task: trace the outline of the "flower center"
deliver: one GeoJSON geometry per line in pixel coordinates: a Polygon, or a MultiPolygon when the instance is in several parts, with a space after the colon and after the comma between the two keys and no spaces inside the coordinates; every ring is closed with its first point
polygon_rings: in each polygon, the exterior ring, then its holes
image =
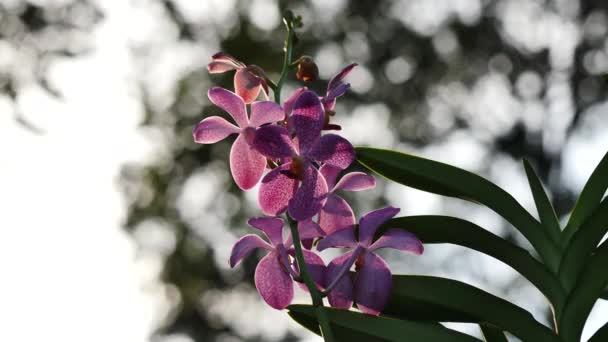
{"type": "Polygon", "coordinates": [[[293,156],[292,159],[290,167],[290,171],[297,179],[301,180],[303,175],[304,169],[305,160],[303,157],[299,156],[293,156]]]}
{"type": "Polygon", "coordinates": [[[254,137],[255,139],[256,129],[252,127],[247,127],[242,130],[241,135],[242,133],[246,141],[249,145],[253,145],[254,137]]]}

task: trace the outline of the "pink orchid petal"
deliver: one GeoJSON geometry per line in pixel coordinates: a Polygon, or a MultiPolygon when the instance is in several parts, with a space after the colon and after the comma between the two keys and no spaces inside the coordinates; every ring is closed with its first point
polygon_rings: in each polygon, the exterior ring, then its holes
{"type": "Polygon", "coordinates": [[[263,258],[257,265],[254,277],[254,281],[259,293],[267,304],[278,310],[282,310],[290,304],[294,296],[293,282],[289,274],[283,268],[279,260],[279,256],[277,252],[271,252],[263,258]]]}
{"type": "Polygon", "coordinates": [[[302,93],[308,90],[308,88],[306,87],[302,87],[297,89],[287,98],[283,104],[286,116],[287,116],[291,115],[295,102],[302,93]]]}
{"type": "Polygon", "coordinates": [[[357,63],[353,63],[347,66],[337,74],[331,78],[328,84],[328,94],[342,84],[344,79],[357,65],[357,63]]]}
{"type": "Polygon", "coordinates": [[[348,228],[353,228],[356,222],[354,214],[351,208],[344,199],[334,194],[330,193],[324,206],[319,213],[319,225],[326,234],[330,234],[337,231],[348,228]]]}
{"type": "Polygon", "coordinates": [[[377,240],[369,247],[370,252],[381,248],[391,248],[413,253],[419,255],[423,253],[424,249],[422,242],[413,234],[404,230],[395,228],[392,228],[388,230],[377,240]]]}
{"type": "Polygon", "coordinates": [[[303,168],[302,179],[300,186],[293,197],[289,202],[288,211],[291,217],[298,221],[305,220],[317,214],[325,203],[328,191],[326,182],[324,178],[312,164],[306,163],[303,168]]]}
{"type": "Polygon", "coordinates": [[[334,189],[338,175],[343,170],[339,168],[328,164],[324,164],[319,170],[325,179],[327,184],[330,191],[334,191],[334,189]]]}
{"type": "Polygon", "coordinates": [[[299,181],[289,174],[291,163],[286,163],[276,168],[267,174],[262,180],[259,191],[258,198],[259,204],[263,214],[275,216],[281,214],[287,209],[289,201],[294,195],[298,188],[299,181]]]}
{"type": "Polygon", "coordinates": [[[272,250],[272,247],[258,236],[253,234],[248,234],[239,239],[234,245],[232,249],[230,259],[229,261],[230,267],[235,267],[240,261],[246,257],[253,251],[258,248],[264,248],[262,249],[272,250]]]}
{"type": "Polygon", "coordinates": [[[227,53],[222,52],[218,52],[212,56],[212,61],[216,62],[220,62],[232,65],[235,68],[244,68],[246,65],[227,53]]]}
{"type": "Polygon", "coordinates": [[[243,135],[239,135],[232,146],[230,154],[230,167],[232,175],[237,185],[243,190],[248,190],[254,187],[258,183],[262,176],[267,165],[266,158],[248,144],[245,137],[243,135]]]}
{"type": "Polygon", "coordinates": [[[248,122],[245,104],[240,96],[230,91],[220,87],[212,87],[208,92],[208,96],[211,102],[231,115],[240,128],[244,128],[248,126],[248,122]]]}
{"type": "Polygon", "coordinates": [[[250,120],[250,125],[253,127],[258,127],[264,124],[277,122],[283,120],[285,116],[284,112],[281,106],[271,101],[259,101],[251,103],[250,120]]]}
{"type": "Polygon", "coordinates": [[[377,229],[385,222],[396,215],[400,210],[399,208],[391,207],[387,207],[370,212],[361,217],[359,221],[359,240],[363,246],[369,246],[372,242],[373,237],[377,229]]]}
{"type": "Polygon", "coordinates": [[[354,251],[350,251],[338,257],[329,263],[326,269],[326,282],[328,286],[340,275],[343,274],[342,277],[331,290],[328,296],[329,303],[333,307],[343,309],[349,309],[353,303],[353,283],[350,275],[347,271],[345,274],[342,270],[346,268],[350,269],[354,261],[350,259],[354,251]]]}
{"type": "Polygon", "coordinates": [[[213,61],[208,64],[207,67],[208,72],[212,74],[224,73],[225,72],[238,69],[239,68],[230,63],[227,63],[219,61],[213,61]]]}
{"type": "Polygon", "coordinates": [[[326,134],[316,141],[309,154],[310,157],[320,163],[328,164],[337,167],[341,169],[345,169],[352,164],[355,159],[354,149],[349,141],[335,134],[326,134]]]}
{"type": "Polygon", "coordinates": [[[247,221],[249,225],[264,232],[274,247],[283,243],[283,227],[284,223],[283,219],[275,217],[260,217],[256,218],[252,218],[247,221]]]}
{"type": "Polygon", "coordinates": [[[301,240],[306,240],[324,236],[326,235],[323,229],[316,223],[310,219],[305,220],[298,222],[298,229],[301,240]]]}
{"type": "Polygon", "coordinates": [[[204,119],[198,123],[193,132],[194,141],[203,144],[210,144],[215,143],[224,139],[231,134],[238,133],[240,129],[219,116],[213,116],[204,119]]]}
{"type": "Polygon", "coordinates": [[[370,189],[375,187],[376,183],[375,178],[362,172],[353,172],[347,174],[343,176],[335,187],[335,191],[339,190],[350,191],[358,191],[370,189]]]}
{"type": "Polygon", "coordinates": [[[339,248],[351,248],[356,246],[357,242],[354,235],[354,230],[350,228],[346,228],[335,232],[325,237],[318,243],[317,248],[318,251],[322,251],[328,248],[336,247],[339,248]]]}
{"type": "Polygon", "coordinates": [[[296,149],[290,135],[286,129],[282,127],[273,125],[269,125],[267,126],[263,126],[256,130],[254,139],[252,144],[257,151],[269,158],[274,159],[288,158],[296,155],[296,149]]]}
{"type": "MultiPolygon", "coordinates": [[[[325,287],[326,281],[325,277],[326,275],[326,267],[324,261],[315,253],[311,251],[307,250],[302,250],[305,263],[308,271],[320,291],[325,287]]],[[[304,291],[308,292],[307,286],[303,283],[297,283],[304,291]]],[[[295,249],[290,249],[289,254],[295,259],[295,249]]],[[[294,268],[299,275],[299,269],[297,263],[298,262],[294,262],[294,268]]]]}
{"type": "Polygon", "coordinates": [[[324,124],[324,110],[316,94],[311,91],[305,91],[296,99],[290,118],[290,123],[294,130],[298,138],[300,149],[305,155],[319,138],[324,124]]]}
{"type": "Polygon", "coordinates": [[[262,82],[260,78],[252,73],[248,70],[243,68],[238,70],[235,74],[234,79],[234,85],[235,91],[243,100],[247,104],[252,102],[256,100],[259,94],[262,87],[262,82]]]}
{"type": "Polygon", "coordinates": [[[357,273],[354,285],[354,296],[358,309],[364,313],[377,316],[384,308],[389,300],[392,288],[392,276],[389,267],[383,259],[372,252],[366,251],[359,258],[363,261],[357,264],[362,265],[357,269],[357,273]]]}

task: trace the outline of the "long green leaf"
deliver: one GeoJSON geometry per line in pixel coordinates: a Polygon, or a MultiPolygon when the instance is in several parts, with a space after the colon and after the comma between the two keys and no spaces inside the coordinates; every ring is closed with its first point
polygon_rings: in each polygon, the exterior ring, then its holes
{"type": "MultiPolygon", "coordinates": [[[[468,335],[434,324],[402,320],[385,317],[377,317],[351,311],[326,308],[335,337],[339,342],[376,341],[391,341],[400,342],[406,340],[414,342],[480,342],[480,340],[468,335]]],[[[314,307],[307,305],[292,305],[288,307],[290,317],[316,334],[320,334],[315,318],[314,307]]]]}
{"type": "Polygon", "coordinates": [[[559,244],[561,239],[561,230],[559,222],[552,205],[544,189],[540,180],[532,167],[528,161],[524,159],[523,163],[536,206],[541,223],[547,231],[548,235],[552,237],[553,241],[559,244]]]}
{"type": "Polygon", "coordinates": [[[606,323],[597,331],[594,334],[588,341],[589,342],[604,342],[608,341],[608,323],[606,323]]]}
{"type": "Polygon", "coordinates": [[[430,215],[432,216],[411,216],[395,218],[384,224],[377,232],[378,237],[384,233],[388,228],[399,228],[407,230],[413,233],[426,244],[447,243],[463,246],[496,258],[514,269],[527,279],[543,293],[554,306],[558,307],[562,305],[566,296],[557,277],[550,272],[547,267],[531,256],[529,252],[499,237],[471,222],[454,217],[430,215]]]}
{"type": "Polygon", "coordinates": [[[592,258],[589,260],[577,282],[577,284],[568,298],[564,307],[563,315],[560,318],[560,335],[564,336],[565,341],[579,341],[584,325],[595,303],[608,283],[608,274],[607,270],[608,260],[608,242],[604,242],[596,251],[592,258]]]}
{"type": "MultiPolygon", "coordinates": [[[[444,278],[425,276],[398,275],[393,277],[393,290],[387,306],[384,310],[384,314],[399,318],[413,319],[417,313],[408,307],[413,301],[429,304],[437,313],[437,319],[451,321],[450,317],[446,317],[446,312],[459,314],[456,321],[478,323],[489,323],[511,333],[524,341],[559,341],[559,339],[552,331],[535,320],[529,312],[505,300],[463,282],[444,278]]],[[[428,319],[429,313],[425,313],[428,319]]]]}
{"type": "Polygon", "coordinates": [[[455,197],[485,205],[503,217],[524,235],[530,242],[549,266],[553,272],[557,272],[560,256],[559,249],[543,229],[540,223],[527,212],[512,196],[493,183],[484,178],[462,169],[438,162],[394,151],[362,147],[356,147],[357,161],[370,170],[389,179],[407,186],[425,191],[447,196],[455,197]]]}
{"type": "Polygon", "coordinates": [[[608,187],[608,153],[606,153],[593,172],[584,187],[581,193],[564,231],[563,236],[563,240],[566,242],[570,240],[574,234],[588,217],[592,215],[592,214],[599,205],[608,187]]]}
{"type": "Polygon", "coordinates": [[[580,229],[576,231],[565,251],[560,267],[559,276],[564,286],[567,291],[571,290],[577,280],[579,274],[590,256],[594,251],[608,230],[608,198],[605,198],[595,210],[593,214],[585,220],[580,229]]]}
{"type": "Polygon", "coordinates": [[[486,342],[508,342],[508,340],[502,330],[498,328],[491,325],[485,324],[481,324],[479,325],[483,335],[486,342]]]}

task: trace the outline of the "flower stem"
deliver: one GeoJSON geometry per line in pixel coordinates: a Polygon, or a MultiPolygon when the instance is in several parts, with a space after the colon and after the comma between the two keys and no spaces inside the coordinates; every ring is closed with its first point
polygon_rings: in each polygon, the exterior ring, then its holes
{"type": "Polygon", "coordinates": [[[284,47],[284,51],[285,51],[283,63],[279,79],[276,84],[273,88],[275,100],[276,103],[280,104],[281,93],[281,89],[283,85],[285,79],[289,70],[289,67],[292,61],[293,44],[295,32],[295,26],[294,17],[292,13],[288,11],[283,18],[284,23],[287,29],[287,34],[284,47]]]}

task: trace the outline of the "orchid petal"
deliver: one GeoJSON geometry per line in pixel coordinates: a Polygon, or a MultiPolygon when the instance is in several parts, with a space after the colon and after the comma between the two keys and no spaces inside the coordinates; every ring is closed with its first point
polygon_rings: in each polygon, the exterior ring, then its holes
{"type": "Polygon", "coordinates": [[[344,78],[353,70],[353,68],[357,66],[357,63],[353,63],[347,66],[337,74],[331,78],[328,84],[328,92],[326,93],[329,93],[343,83],[344,78]]]}
{"type": "Polygon", "coordinates": [[[342,309],[349,309],[353,303],[353,283],[349,273],[342,270],[345,268],[350,269],[355,261],[356,260],[350,257],[353,256],[354,251],[350,251],[332,260],[328,265],[326,269],[326,282],[328,285],[334,282],[338,276],[343,276],[332,288],[328,295],[328,299],[331,306],[342,309]]]}
{"type": "MultiPolygon", "coordinates": [[[[326,284],[326,267],[324,261],[315,253],[311,251],[307,250],[302,250],[305,264],[308,272],[317,286],[320,290],[324,288],[326,284]]],[[[293,256],[295,261],[295,250],[290,248],[289,254],[293,256]]],[[[306,285],[302,283],[298,283],[303,290],[308,291],[306,285]]],[[[294,267],[297,273],[299,273],[299,270],[297,262],[294,262],[294,267]]]]}
{"type": "Polygon", "coordinates": [[[293,282],[289,274],[283,268],[279,260],[279,255],[275,252],[271,252],[260,260],[256,268],[254,279],[255,284],[258,291],[266,303],[275,309],[282,310],[290,304],[294,296],[293,282]]]}
{"type": "Polygon", "coordinates": [[[223,73],[229,71],[238,69],[238,67],[237,67],[232,64],[219,61],[213,61],[208,64],[207,67],[208,72],[212,74],[223,73]]]}
{"type": "Polygon", "coordinates": [[[240,261],[246,257],[253,251],[258,248],[264,248],[262,249],[272,250],[272,247],[258,236],[253,234],[248,234],[239,239],[234,245],[232,249],[229,263],[231,267],[235,267],[240,261]]]}
{"type": "Polygon", "coordinates": [[[247,221],[249,225],[264,232],[274,247],[275,246],[282,244],[283,240],[282,235],[284,222],[283,219],[275,217],[259,217],[257,218],[252,218],[247,221]]]}
{"type": "Polygon", "coordinates": [[[252,145],[254,146],[257,151],[269,158],[278,159],[291,157],[296,154],[296,150],[289,133],[285,128],[273,125],[267,125],[256,130],[252,145]]]}
{"type": "Polygon", "coordinates": [[[369,247],[370,252],[381,248],[391,248],[413,253],[419,255],[423,253],[424,249],[422,242],[412,233],[399,229],[393,228],[388,230],[377,240],[369,247]]]}
{"type": "Polygon", "coordinates": [[[259,94],[262,87],[262,82],[261,78],[255,75],[251,72],[245,68],[237,70],[234,77],[234,84],[235,92],[242,98],[245,103],[250,103],[256,100],[259,94]]]}
{"type": "Polygon", "coordinates": [[[306,87],[302,87],[297,89],[287,98],[283,104],[284,109],[286,116],[289,116],[292,112],[295,102],[302,93],[308,90],[308,88],[306,87]]]}
{"type": "Polygon", "coordinates": [[[246,66],[246,65],[227,53],[222,52],[218,52],[212,56],[212,61],[216,62],[220,62],[232,65],[236,68],[242,68],[246,66]]]}
{"type": "Polygon", "coordinates": [[[325,179],[327,184],[330,191],[333,191],[336,183],[337,177],[342,170],[342,169],[339,168],[328,164],[324,164],[319,170],[325,179]]]}
{"type": "Polygon", "coordinates": [[[309,154],[310,157],[320,163],[328,164],[337,167],[341,169],[345,169],[352,164],[355,159],[354,149],[350,142],[342,137],[334,134],[327,134],[317,140],[309,154]]]}
{"type": "Polygon", "coordinates": [[[354,296],[358,309],[364,313],[378,316],[388,302],[392,288],[392,276],[389,268],[385,261],[377,255],[369,251],[365,251],[362,256],[359,257],[362,262],[358,263],[359,267],[357,270],[356,278],[354,282],[354,296]]]}
{"type": "Polygon", "coordinates": [[[317,248],[318,251],[322,251],[328,248],[336,247],[341,248],[351,248],[357,245],[354,234],[354,229],[346,228],[335,232],[325,237],[318,243],[317,248]]]}
{"type": "Polygon", "coordinates": [[[290,122],[298,138],[300,149],[304,155],[312,146],[313,146],[320,136],[324,123],[324,110],[316,94],[311,91],[305,91],[296,99],[290,118],[290,122]]]}
{"type": "Polygon", "coordinates": [[[264,124],[271,123],[283,120],[285,116],[284,112],[281,106],[271,101],[259,101],[251,103],[250,120],[250,125],[253,127],[258,127],[264,124]]]}
{"type": "Polygon", "coordinates": [[[248,126],[248,122],[245,104],[240,96],[230,91],[220,87],[212,87],[208,92],[208,96],[211,102],[231,115],[240,128],[244,128],[248,126]]]}
{"type": "Polygon", "coordinates": [[[291,163],[286,163],[276,168],[270,172],[262,179],[258,196],[259,205],[263,213],[267,215],[279,215],[287,209],[289,201],[297,191],[299,182],[294,176],[290,175],[290,169],[291,163]]]}
{"type": "Polygon", "coordinates": [[[238,133],[240,129],[219,116],[213,116],[204,119],[198,123],[193,132],[194,141],[203,144],[210,144],[215,143],[224,139],[231,134],[238,133]]]}
{"type": "Polygon", "coordinates": [[[326,235],[323,229],[316,223],[310,219],[305,220],[298,222],[298,229],[301,240],[306,240],[324,236],[326,235]]]}
{"type": "Polygon", "coordinates": [[[399,208],[391,207],[390,206],[385,208],[379,209],[368,213],[361,217],[359,221],[359,241],[365,246],[369,246],[377,229],[385,222],[396,215],[400,210],[399,208]]]}
{"type": "Polygon", "coordinates": [[[262,176],[267,165],[266,158],[248,144],[244,135],[239,135],[232,146],[230,154],[230,167],[232,175],[237,185],[243,190],[248,190],[254,187],[258,183],[262,176]]]}
{"type": "Polygon", "coordinates": [[[289,202],[288,211],[291,217],[298,221],[304,220],[310,218],[318,213],[325,203],[328,191],[325,180],[315,167],[309,163],[303,165],[301,184],[293,197],[289,202]]]}
{"type": "Polygon", "coordinates": [[[319,218],[318,222],[322,229],[327,235],[337,231],[348,228],[354,228],[356,222],[354,214],[351,208],[344,199],[334,194],[330,193],[325,204],[319,213],[319,218]]]}
{"type": "Polygon", "coordinates": [[[353,172],[347,174],[343,176],[335,187],[335,191],[339,190],[350,191],[358,191],[370,189],[375,187],[376,183],[374,177],[366,174],[362,172],[353,172]]]}

